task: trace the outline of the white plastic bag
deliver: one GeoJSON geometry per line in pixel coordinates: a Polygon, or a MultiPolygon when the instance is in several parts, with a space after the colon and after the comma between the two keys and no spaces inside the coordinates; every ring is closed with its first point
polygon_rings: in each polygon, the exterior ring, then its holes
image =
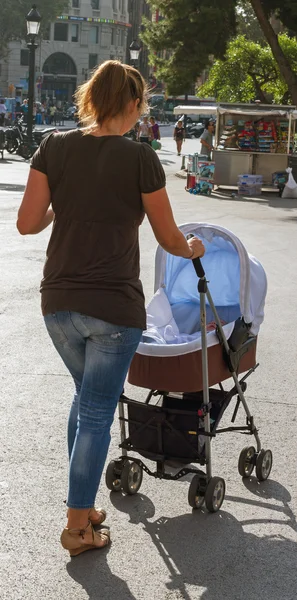
{"type": "Polygon", "coordinates": [[[297,184],[292,174],[292,168],[288,167],[286,170],[289,175],[288,181],[285,186],[282,194],[282,198],[287,198],[296,199],[297,197],[297,184]]]}

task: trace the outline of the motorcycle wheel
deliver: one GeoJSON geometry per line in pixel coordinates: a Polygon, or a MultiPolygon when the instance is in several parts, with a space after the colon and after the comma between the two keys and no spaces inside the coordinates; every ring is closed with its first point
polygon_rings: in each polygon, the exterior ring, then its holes
{"type": "Polygon", "coordinates": [[[11,140],[8,140],[6,143],[5,149],[6,149],[8,153],[13,154],[17,150],[18,146],[18,144],[11,140]]]}
{"type": "Polygon", "coordinates": [[[19,148],[18,153],[20,156],[26,160],[28,160],[32,157],[34,153],[34,149],[27,144],[21,144],[19,148]]]}

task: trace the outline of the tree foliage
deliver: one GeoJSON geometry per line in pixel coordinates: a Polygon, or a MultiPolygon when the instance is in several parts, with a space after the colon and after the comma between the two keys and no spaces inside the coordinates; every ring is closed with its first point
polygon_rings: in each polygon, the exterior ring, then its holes
{"type": "MultiPolygon", "coordinates": [[[[6,56],[9,42],[18,39],[24,39],[26,36],[26,23],[25,18],[32,7],[32,0],[0,0],[0,59],[6,56]]],[[[42,17],[40,33],[46,30],[49,23],[54,20],[58,15],[62,14],[63,10],[68,7],[68,0],[36,0],[37,8],[42,17]]]]}
{"type": "MultiPolygon", "coordinates": [[[[229,43],[225,59],[215,61],[210,71],[208,81],[197,90],[200,97],[215,96],[218,101],[229,102],[248,102],[258,99],[265,103],[273,102],[278,103],[287,103],[290,98],[287,85],[281,77],[279,69],[268,44],[262,45],[248,40],[243,36],[239,36],[229,43]]],[[[295,70],[297,68],[297,41],[284,34],[279,36],[279,44],[295,70]]]]}
{"type": "Polygon", "coordinates": [[[178,94],[187,91],[208,62],[209,55],[214,55],[222,58],[225,53],[229,37],[235,34],[236,26],[236,19],[235,10],[236,0],[225,0],[222,7],[221,0],[150,0],[151,8],[159,11],[165,18],[156,23],[145,20],[145,30],[143,34],[143,40],[151,49],[151,62],[157,65],[158,71],[158,76],[166,80],[169,92],[178,94]],[[170,56],[165,60],[158,54],[164,50],[170,50],[170,56]]]}
{"type": "Polygon", "coordinates": [[[146,22],[146,29],[142,38],[150,49],[150,55],[151,63],[157,66],[157,77],[161,78],[166,84],[168,92],[176,94],[187,92],[191,85],[210,63],[210,55],[219,60],[223,59],[228,43],[236,34],[236,29],[245,34],[249,40],[257,42],[268,42],[273,52],[274,57],[279,66],[279,77],[287,83],[295,103],[297,103],[297,76],[289,55],[284,56],[281,45],[269,24],[269,18],[273,13],[291,30],[297,32],[297,0],[148,0],[153,10],[158,10],[164,18],[160,22],[152,23],[146,22]],[[163,50],[168,51],[168,55],[162,56],[163,50]]]}

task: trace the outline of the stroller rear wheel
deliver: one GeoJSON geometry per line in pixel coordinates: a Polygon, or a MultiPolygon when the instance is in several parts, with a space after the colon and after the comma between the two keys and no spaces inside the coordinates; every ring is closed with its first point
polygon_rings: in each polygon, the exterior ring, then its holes
{"type": "Polygon", "coordinates": [[[272,467],[273,460],[272,456],[272,452],[269,450],[264,450],[262,449],[259,454],[257,458],[256,465],[256,475],[258,480],[260,481],[264,481],[269,477],[272,467]]]}
{"type": "Polygon", "coordinates": [[[191,483],[189,487],[188,496],[188,502],[191,507],[195,509],[198,509],[202,507],[204,503],[204,497],[205,485],[203,491],[202,488],[201,483],[201,479],[200,475],[196,474],[192,479],[191,483]]]}
{"type": "Polygon", "coordinates": [[[117,468],[117,462],[113,460],[108,464],[105,479],[106,485],[108,489],[115,492],[119,492],[121,489],[121,472],[122,471],[117,468]]]}
{"type": "Polygon", "coordinates": [[[245,447],[241,452],[239,457],[238,466],[238,470],[241,477],[246,478],[250,477],[254,468],[255,462],[254,463],[254,459],[256,452],[256,451],[254,447],[245,447]]]}
{"type": "Polygon", "coordinates": [[[223,478],[217,477],[212,477],[209,482],[205,494],[205,504],[208,511],[213,513],[219,510],[223,502],[225,495],[225,482],[223,478]]]}
{"type": "Polygon", "coordinates": [[[131,463],[127,461],[124,466],[121,476],[121,485],[122,489],[125,493],[129,495],[133,495],[137,493],[142,483],[143,476],[143,472],[142,467],[135,462],[131,462],[131,463]]]}

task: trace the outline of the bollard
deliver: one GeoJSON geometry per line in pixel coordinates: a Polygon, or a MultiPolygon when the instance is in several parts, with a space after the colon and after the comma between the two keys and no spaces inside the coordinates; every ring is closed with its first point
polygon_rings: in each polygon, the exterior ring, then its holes
{"type": "Polygon", "coordinates": [[[182,155],[182,161],[181,170],[184,170],[185,168],[185,160],[186,156],[184,155],[182,155]]]}

